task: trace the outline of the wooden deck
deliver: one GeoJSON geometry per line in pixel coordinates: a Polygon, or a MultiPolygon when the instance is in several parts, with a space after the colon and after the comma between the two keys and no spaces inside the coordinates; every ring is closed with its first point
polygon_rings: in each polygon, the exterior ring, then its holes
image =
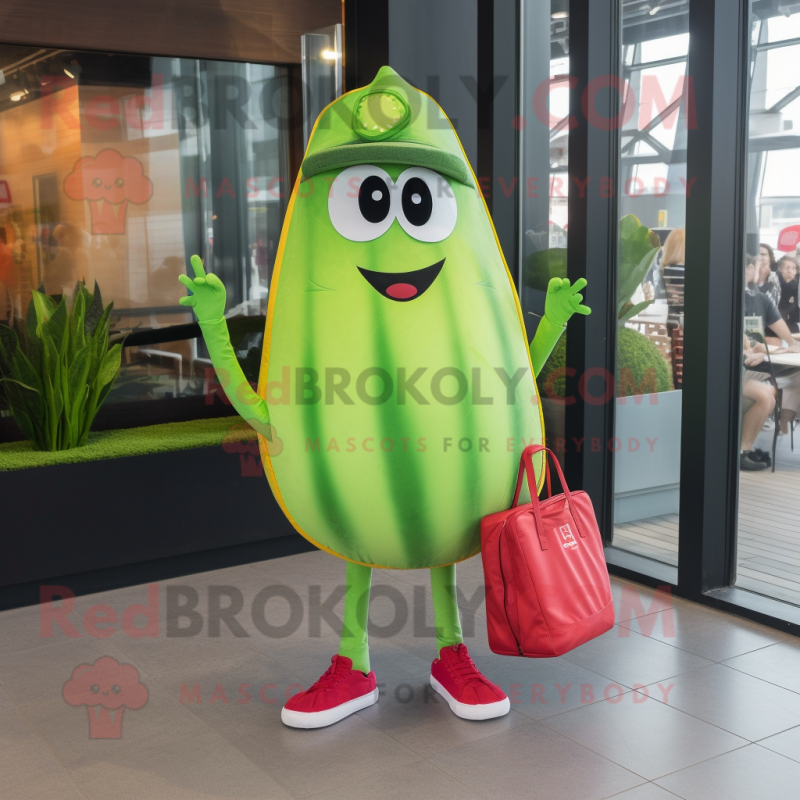
{"type": "MultiPolygon", "coordinates": [[[[791,453],[788,435],[778,441],[776,471],[740,472],[737,568],[736,585],[761,594],[800,605],[800,429],[795,434],[795,451],[791,453]]],[[[614,546],[674,565],[678,564],[678,514],[672,514],[615,525],[614,546]]],[[[771,442],[771,433],[763,432],[756,445],[766,450],[771,442]]]]}

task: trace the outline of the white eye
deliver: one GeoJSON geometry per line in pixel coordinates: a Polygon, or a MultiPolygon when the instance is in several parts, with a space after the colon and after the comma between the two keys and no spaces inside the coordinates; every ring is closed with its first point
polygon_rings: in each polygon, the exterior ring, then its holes
{"type": "Polygon", "coordinates": [[[457,221],[457,204],[452,188],[447,180],[436,172],[422,168],[415,167],[405,170],[399,177],[396,184],[397,190],[395,198],[397,218],[404,231],[417,240],[425,242],[438,242],[448,237],[454,229],[457,221]]]}
{"type": "Polygon", "coordinates": [[[338,233],[351,241],[364,242],[373,240],[384,234],[392,224],[395,217],[392,211],[392,191],[394,187],[392,179],[385,171],[374,165],[357,165],[343,170],[336,178],[331,186],[328,205],[331,222],[338,233]]]}

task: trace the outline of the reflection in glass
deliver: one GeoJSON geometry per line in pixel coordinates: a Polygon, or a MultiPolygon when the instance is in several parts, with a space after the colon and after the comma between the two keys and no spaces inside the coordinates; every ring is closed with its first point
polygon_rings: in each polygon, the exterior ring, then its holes
{"type": "Polygon", "coordinates": [[[750,67],[746,200],[745,263],[735,266],[743,271],[744,287],[742,302],[743,328],[742,389],[736,586],[800,605],[800,514],[796,499],[800,485],[800,438],[795,449],[795,429],[800,408],[800,314],[798,307],[797,247],[800,242],[800,107],[798,87],[800,83],[800,13],[759,3],[751,12],[750,67]]]}
{"type": "MultiPolygon", "coordinates": [[[[185,291],[178,282],[192,254],[201,254],[208,268],[221,276],[228,290],[227,317],[232,320],[260,318],[235,340],[243,362],[257,374],[268,289],[290,184],[288,149],[288,73],[285,68],[259,64],[47,50],[0,45],[0,66],[5,81],[0,87],[0,317],[26,313],[32,290],[42,286],[48,293],[72,295],[79,280],[99,287],[105,302],[114,301],[113,328],[135,332],[124,351],[122,372],[106,405],[129,409],[131,401],[193,401],[201,416],[210,365],[203,345],[185,326],[194,321],[190,311],[177,303],[185,291]]],[[[119,412],[118,426],[131,424],[130,414],[119,412]]]]}
{"type": "MultiPolygon", "coordinates": [[[[554,0],[550,3],[521,3],[522,52],[521,93],[523,108],[518,123],[520,130],[520,298],[529,340],[533,338],[544,310],[544,298],[550,277],[566,277],[569,179],[568,173],[569,65],[569,4],[564,0],[554,0]]],[[[538,378],[547,443],[564,463],[564,411],[566,342],[563,334],[538,378]]]]}
{"type": "Polygon", "coordinates": [[[614,546],[672,565],[677,565],[680,482],[680,447],[683,344],[685,254],[684,248],[687,183],[686,166],[687,131],[694,123],[693,98],[687,76],[689,1],[660,6],[650,6],[624,1],[622,9],[622,73],[624,92],[620,113],[620,170],[613,187],[619,200],[620,226],[618,245],[618,330],[615,423],[614,437],[606,444],[614,453],[614,546]]]}

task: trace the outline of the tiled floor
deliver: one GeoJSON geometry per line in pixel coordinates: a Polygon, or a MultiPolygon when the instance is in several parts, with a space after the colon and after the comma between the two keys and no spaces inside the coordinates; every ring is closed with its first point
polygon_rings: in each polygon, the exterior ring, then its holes
{"type": "Polygon", "coordinates": [[[132,631],[130,605],[147,603],[146,586],[78,598],[74,610],[55,621],[35,607],[0,613],[0,799],[5,800],[188,800],[286,798],[394,799],[541,798],[549,800],[669,800],[784,800],[797,796],[800,779],[800,640],[631,584],[613,581],[618,623],[611,632],[559,659],[528,660],[495,656],[487,648],[480,559],[459,565],[463,625],[470,650],[483,671],[509,693],[513,708],[507,717],[482,723],[459,720],[426,687],[435,647],[427,573],[376,571],[372,607],[372,660],[381,688],[380,703],[330,728],[313,731],[288,730],[279,720],[285,696],[319,677],[339,645],[334,616],[341,614],[342,561],[317,552],[171,580],[158,587],[159,604],[137,618],[132,631]],[[119,738],[90,738],[90,713],[66,684],[81,665],[93,666],[103,655],[134,667],[149,696],[145,706],[134,708],[131,671],[105,672],[98,680],[120,681],[125,702],[119,738]],[[191,605],[188,616],[174,609],[191,605]]]}
{"type": "MultiPolygon", "coordinates": [[[[800,604],[800,482],[800,430],[797,430],[795,450],[791,449],[789,435],[779,438],[776,453],[776,471],[740,472],[736,586],[795,604],[800,604]]],[[[614,546],[676,566],[678,562],[678,514],[670,514],[614,525],[614,546]]],[[[763,430],[755,445],[765,450],[771,450],[772,431],[763,430]]]]}

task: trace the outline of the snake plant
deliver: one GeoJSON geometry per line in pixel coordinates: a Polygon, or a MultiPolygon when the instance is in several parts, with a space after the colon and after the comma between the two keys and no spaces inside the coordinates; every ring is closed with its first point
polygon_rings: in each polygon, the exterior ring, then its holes
{"type": "Polygon", "coordinates": [[[114,303],[104,308],[99,288],[96,283],[92,295],[81,282],[77,287],[70,312],[64,295],[58,300],[40,291],[34,291],[25,322],[16,317],[11,325],[0,322],[0,386],[5,392],[10,411],[21,432],[41,450],[64,450],[85,445],[95,416],[108,395],[119,373],[121,358],[121,342],[109,347],[109,317],[114,303]]]}

